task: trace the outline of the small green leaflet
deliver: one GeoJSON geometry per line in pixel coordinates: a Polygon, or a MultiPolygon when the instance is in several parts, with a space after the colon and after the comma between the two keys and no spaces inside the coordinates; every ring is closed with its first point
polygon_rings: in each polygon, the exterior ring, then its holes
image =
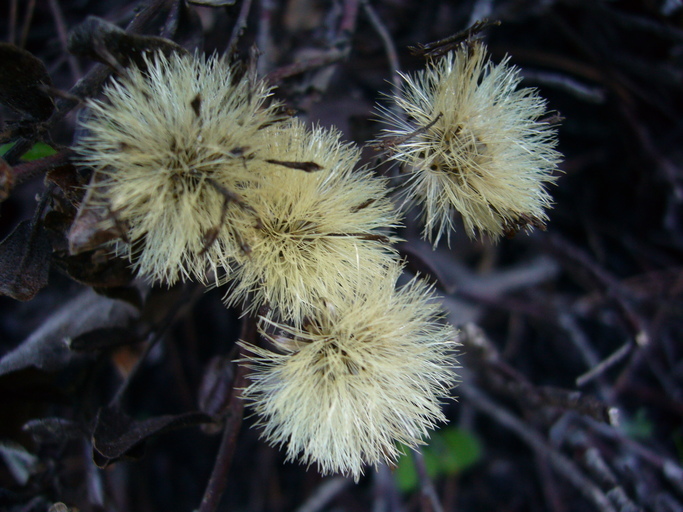
{"type": "MultiPolygon", "coordinates": [[[[38,142],[28,151],[21,157],[20,161],[31,161],[46,157],[54,154],[57,152],[53,148],[46,144],[41,142],[38,142]]],[[[8,143],[6,144],[0,145],[0,156],[4,156],[10,149],[15,143],[8,143]]]]}
{"type": "MultiPolygon", "coordinates": [[[[433,478],[453,475],[461,472],[475,464],[481,459],[482,449],[479,441],[471,432],[454,427],[446,427],[432,434],[429,444],[422,449],[428,474],[433,478]]],[[[418,478],[411,455],[408,452],[398,460],[397,467],[394,473],[398,488],[404,492],[414,491],[419,486],[418,478]]]]}

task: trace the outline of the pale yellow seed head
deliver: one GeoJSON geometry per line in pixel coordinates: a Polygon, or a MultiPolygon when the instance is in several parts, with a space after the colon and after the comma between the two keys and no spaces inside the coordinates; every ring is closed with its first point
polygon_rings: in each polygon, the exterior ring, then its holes
{"type": "Polygon", "coordinates": [[[444,233],[449,237],[453,227],[453,215],[459,212],[469,237],[475,237],[478,232],[495,238],[524,226],[543,225],[547,219],[545,211],[552,201],[544,186],[552,182],[561,155],[553,149],[557,144],[555,130],[541,119],[546,115],[546,103],[533,89],[517,87],[522,79],[517,69],[508,65],[508,58],[496,65],[490,61],[483,43],[474,42],[448,54],[413,76],[403,75],[404,87],[401,95],[394,97],[398,112],[380,108],[380,116],[392,127],[384,132],[393,151],[391,158],[402,163],[409,176],[407,197],[422,207],[425,226],[423,236],[437,245],[444,233]]]}
{"type": "Polygon", "coordinates": [[[264,164],[260,169],[261,180],[258,185],[242,192],[253,210],[236,216],[233,225],[247,250],[236,255],[232,278],[225,300],[228,305],[243,304],[247,311],[253,311],[266,304],[284,321],[298,325],[317,308],[321,300],[336,301],[373,275],[385,273],[396,257],[388,232],[399,223],[398,213],[387,197],[386,182],[365,169],[355,170],[360,151],[354,145],[342,143],[338,132],[316,127],[309,129],[299,119],[263,131],[267,144],[265,151],[269,160],[283,163],[264,164]],[[284,162],[306,163],[317,170],[306,171],[287,167],[284,162]]]}
{"type": "Polygon", "coordinates": [[[219,240],[207,246],[207,238],[218,228],[230,225],[229,218],[239,206],[231,200],[224,215],[224,191],[239,194],[239,190],[254,179],[248,164],[262,149],[260,130],[277,119],[275,106],[266,104],[271,89],[263,83],[249,77],[237,78],[235,69],[216,56],[206,59],[200,56],[156,53],[145,57],[146,71],[133,66],[105,87],[103,101],[88,101],[89,115],[83,123],[84,135],[76,146],[79,162],[94,169],[93,200],[106,207],[119,225],[126,227],[128,243],[118,242],[115,251],[129,257],[138,271],[152,280],[172,284],[181,279],[195,278],[203,281],[208,270],[213,270],[216,275],[228,266],[228,259],[238,248],[228,233],[223,233],[219,240]]]}
{"type": "Polygon", "coordinates": [[[307,464],[316,464],[321,473],[339,473],[352,475],[357,481],[367,465],[395,462],[400,453],[398,444],[414,447],[422,443],[437,423],[445,421],[440,401],[448,397],[455,380],[454,368],[455,330],[443,321],[443,313],[434,299],[432,289],[421,280],[415,279],[396,291],[395,285],[401,270],[397,264],[386,275],[370,280],[344,303],[322,305],[306,324],[298,328],[262,319],[261,332],[270,341],[271,349],[246,346],[253,355],[242,363],[252,366],[251,383],[242,393],[259,415],[266,439],[274,445],[285,445],[289,459],[298,459],[307,464]]]}

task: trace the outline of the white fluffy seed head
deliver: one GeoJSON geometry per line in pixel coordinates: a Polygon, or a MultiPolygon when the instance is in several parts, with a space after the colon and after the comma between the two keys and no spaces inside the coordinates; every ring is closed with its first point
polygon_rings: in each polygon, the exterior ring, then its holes
{"type": "Polygon", "coordinates": [[[338,132],[317,127],[309,129],[299,119],[264,130],[263,135],[267,142],[264,152],[271,162],[263,165],[259,172],[262,176],[258,186],[244,191],[244,197],[254,210],[235,217],[233,226],[246,250],[236,254],[230,287],[225,298],[228,305],[242,303],[247,311],[254,311],[264,304],[275,311],[277,318],[298,325],[325,300],[336,301],[373,275],[385,273],[388,266],[393,264],[395,257],[388,231],[399,223],[397,211],[387,197],[386,182],[365,169],[354,170],[359,158],[359,149],[353,145],[342,143],[338,132]],[[305,164],[309,171],[292,168],[293,164],[305,164]]]}
{"type": "Polygon", "coordinates": [[[103,101],[89,101],[90,114],[83,124],[85,134],[75,147],[81,164],[92,167],[96,172],[92,187],[94,201],[106,207],[118,224],[127,228],[128,243],[118,242],[116,251],[129,257],[138,271],[152,280],[172,284],[180,279],[196,278],[203,281],[208,270],[227,267],[229,256],[237,249],[234,240],[224,232],[215,243],[208,244],[207,239],[227,225],[233,212],[240,208],[233,199],[224,210],[225,192],[236,194],[254,178],[248,163],[261,149],[259,130],[277,119],[276,106],[266,104],[271,90],[263,83],[247,76],[238,79],[235,69],[216,56],[206,59],[200,56],[156,53],[145,57],[146,70],[130,67],[124,76],[111,81],[105,88],[103,101]]]}
{"type": "Polygon", "coordinates": [[[380,116],[392,127],[384,132],[389,145],[393,147],[392,159],[402,163],[409,174],[407,196],[422,207],[425,227],[423,235],[436,245],[444,234],[450,236],[455,212],[460,213],[468,235],[473,238],[479,233],[496,238],[524,227],[543,226],[547,219],[545,209],[550,206],[551,199],[544,186],[556,180],[553,175],[561,156],[555,149],[556,137],[554,127],[540,120],[546,115],[546,103],[533,89],[517,87],[522,79],[517,69],[508,65],[508,57],[497,65],[490,62],[483,43],[475,42],[448,54],[412,77],[405,74],[402,94],[393,98],[399,113],[380,108],[380,116]]]}
{"type": "Polygon", "coordinates": [[[400,452],[398,443],[411,447],[421,444],[436,423],[445,421],[439,401],[448,397],[455,380],[454,367],[455,331],[443,321],[443,315],[430,287],[417,278],[396,291],[395,284],[401,269],[397,264],[387,275],[368,281],[356,295],[346,302],[320,308],[305,325],[297,328],[263,319],[261,332],[272,345],[272,350],[247,345],[252,355],[244,363],[252,366],[251,383],[242,393],[259,415],[265,438],[274,445],[286,445],[289,460],[298,458],[305,464],[316,464],[323,474],[334,472],[349,474],[358,480],[366,465],[395,462],[400,452]]]}

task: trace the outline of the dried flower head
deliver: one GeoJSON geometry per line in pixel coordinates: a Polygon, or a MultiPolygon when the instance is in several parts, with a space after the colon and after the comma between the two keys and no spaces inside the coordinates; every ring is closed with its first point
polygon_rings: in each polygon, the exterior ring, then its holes
{"type": "Polygon", "coordinates": [[[239,190],[254,178],[247,163],[259,153],[259,130],[276,120],[276,107],[265,105],[271,89],[248,75],[237,79],[235,69],[215,55],[207,60],[199,56],[156,53],[145,57],[146,66],[144,70],[134,66],[104,88],[105,101],[89,101],[90,115],[84,122],[85,133],[76,147],[80,162],[95,169],[92,188],[94,202],[106,207],[117,224],[124,226],[129,243],[119,242],[115,250],[121,254],[127,254],[142,275],[171,284],[179,280],[193,277],[203,280],[208,269],[227,266],[228,256],[236,250],[234,241],[225,233],[219,239],[215,236],[235,209],[240,209],[239,190]]]}
{"type": "Polygon", "coordinates": [[[308,323],[298,328],[263,320],[261,333],[272,343],[274,350],[248,346],[253,355],[243,362],[252,367],[251,382],[242,395],[252,402],[268,441],[276,445],[287,445],[288,459],[300,458],[306,464],[316,463],[322,473],[338,472],[352,475],[357,481],[365,466],[395,461],[399,453],[397,442],[412,447],[420,444],[437,422],[445,421],[439,401],[447,397],[455,379],[453,351],[456,345],[454,329],[442,321],[442,313],[428,285],[416,278],[396,291],[395,284],[402,269],[397,265],[387,275],[368,281],[349,301],[320,308],[308,323]]]}
{"type": "Polygon", "coordinates": [[[297,325],[324,300],[334,301],[374,274],[383,274],[396,257],[385,232],[398,224],[398,214],[387,196],[386,182],[365,169],[353,170],[359,159],[359,150],[353,145],[340,142],[339,133],[318,127],[309,129],[298,119],[265,130],[267,162],[260,170],[262,178],[258,185],[243,192],[255,215],[245,212],[234,220],[235,230],[249,250],[236,255],[231,284],[225,299],[228,305],[243,303],[248,311],[253,311],[265,304],[278,313],[280,319],[297,325]]]}
{"type": "Polygon", "coordinates": [[[398,112],[380,108],[380,115],[392,127],[386,131],[386,143],[393,148],[392,158],[402,163],[410,176],[407,186],[407,196],[422,206],[425,225],[423,235],[436,245],[444,233],[451,234],[455,210],[461,214],[468,235],[473,238],[477,232],[495,237],[513,233],[526,226],[543,226],[547,219],[544,209],[550,205],[551,199],[544,186],[555,179],[552,174],[561,156],[553,149],[556,144],[555,132],[551,125],[540,120],[546,113],[546,102],[531,88],[518,89],[521,78],[518,69],[508,66],[508,57],[497,65],[491,62],[482,43],[474,42],[448,54],[414,76],[403,76],[405,83],[403,93],[394,98],[398,112]]]}

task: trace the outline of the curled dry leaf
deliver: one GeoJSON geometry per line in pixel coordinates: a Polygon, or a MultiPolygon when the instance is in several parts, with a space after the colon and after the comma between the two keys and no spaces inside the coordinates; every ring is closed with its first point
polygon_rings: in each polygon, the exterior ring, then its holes
{"type": "Polygon", "coordinates": [[[121,74],[125,68],[132,62],[139,67],[146,67],[146,62],[142,57],[147,53],[161,52],[166,55],[177,52],[185,55],[188,51],[168,39],[159,37],[130,34],[115,25],[95,16],[89,16],[86,21],[77,26],[69,35],[68,50],[74,55],[87,57],[102,63],[110,67],[121,74]]]}
{"type": "MultiPolygon", "coordinates": [[[[103,289],[124,287],[132,281],[134,276],[129,264],[126,260],[114,256],[103,250],[95,250],[69,256],[55,256],[54,264],[63,270],[74,280],[85,285],[103,289]]],[[[135,304],[140,303],[136,298],[135,304]]]]}
{"type": "Polygon", "coordinates": [[[40,226],[34,227],[31,221],[25,220],[18,224],[16,228],[0,244],[0,295],[6,295],[23,302],[32,299],[43,287],[47,285],[51,254],[51,246],[44,229],[40,226]]]}
{"type": "Polygon", "coordinates": [[[2,42],[0,46],[0,103],[4,104],[11,108],[36,120],[42,121],[50,117],[55,107],[52,97],[46,92],[46,88],[53,84],[44,64],[29,52],[10,43],[2,42]]]}
{"type": "Polygon", "coordinates": [[[200,412],[190,412],[177,415],[166,415],[155,417],[142,421],[136,421],[116,407],[105,407],[98,412],[95,429],[92,436],[93,452],[93,460],[98,467],[103,468],[123,458],[137,458],[143,454],[145,441],[151,437],[172,430],[206,423],[212,421],[208,415],[200,412]]]}
{"type": "Polygon", "coordinates": [[[69,344],[69,348],[75,351],[87,353],[138,343],[143,341],[137,334],[130,329],[119,327],[109,327],[91,330],[72,339],[69,344]]]}
{"type": "Polygon", "coordinates": [[[142,290],[134,285],[136,284],[134,282],[127,286],[99,287],[92,287],[98,294],[108,298],[127,302],[139,310],[143,310],[145,298],[142,290]]]}
{"type": "Polygon", "coordinates": [[[126,325],[130,320],[138,315],[138,310],[128,303],[100,296],[88,289],[69,301],[43,322],[41,326],[18,346],[0,359],[0,376],[28,368],[35,368],[46,371],[55,371],[66,367],[79,355],[69,348],[69,341],[87,332],[100,328],[126,325]]]}
{"type": "Polygon", "coordinates": [[[92,187],[86,194],[79,208],[75,219],[67,236],[69,244],[69,251],[71,255],[77,255],[97,248],[107,242],[120,238],[122,234],[121,229],[106,207],[95,203],[92,199],[92,187]]]}
{"type": "Polygon", "coordinates": [[[84,193],[84,184],[80,179],[75,167],[71,164],[67,165],[62,165],[49,169],[45,175],[45,184],[52,183],[60,188],[64,195],[74,207],[78,207],[83,199],[84,193]]]}

